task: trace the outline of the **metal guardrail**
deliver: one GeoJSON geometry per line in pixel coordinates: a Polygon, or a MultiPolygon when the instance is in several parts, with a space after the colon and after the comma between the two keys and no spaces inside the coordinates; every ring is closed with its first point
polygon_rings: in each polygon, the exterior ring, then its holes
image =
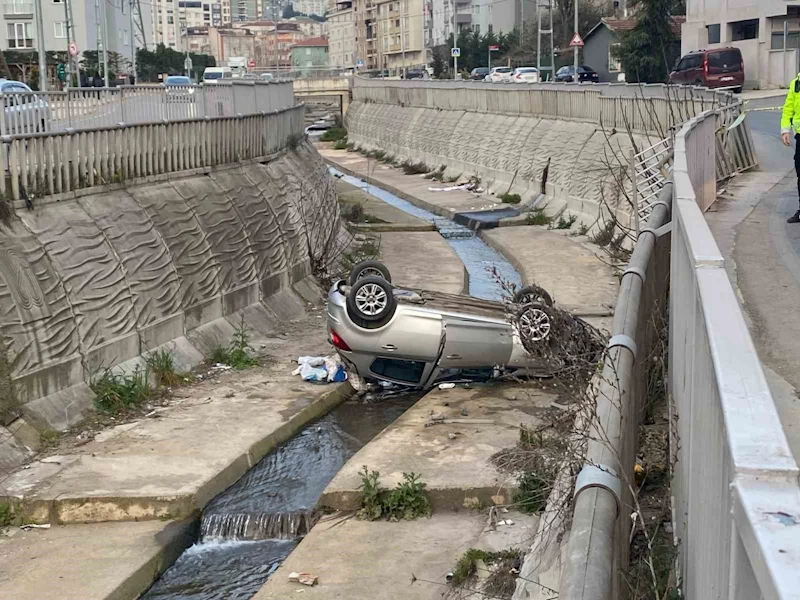
{"type": "Polygon", "coordinates": [[[714,188],[716,127],[717,114],[710,112],[689,121],[676,136],[671,270],[669,375],[672,417],[678,422],[670,443],[676,461],[672,486],[675,541],[679,549],[679,564],[684,596],[691,599],[717,598],[724,600],[786,600],[800,598],[800,472],[789,447],[741,308],[724,267],[724,260],[702,214],[703,195],[714,188]]]}
{"type": "Polygon", "coordinates": [[[0,94],[4,112],[0,124],[0,135],[26,135],[115,126],[120,123],[135,124],[163,121],[169,122],[210,117],[230,117],[284,109],[295,104],[292,83],[287,81],[270,82],[248,81],[237,81],[212,84],[183,86],[142,85],[113,88],[79,88],[58,92],[9,92],[0,94]]]}
{"type": "Polygon", "coordinates": [[[0,193],[5,195],[10,187],[12,200],[56,194],[132,179],[236,162],[270,155],[285,147],[292,137],[300,138],[304,131],[304,104],[281,110],[247,115],[214,117],[193,120],[163,121],[58,132],[5,137],[0,148],[3,162],[7,165],[5,177],[0,177],[0,193]]]}

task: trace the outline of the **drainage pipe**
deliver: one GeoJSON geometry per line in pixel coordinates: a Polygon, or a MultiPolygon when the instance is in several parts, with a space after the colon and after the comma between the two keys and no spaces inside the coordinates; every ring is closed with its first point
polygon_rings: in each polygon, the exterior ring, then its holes
{"type": "Polygon", "coordinates": [[[640,308],[649,263],[652,259],[660,228],[670,221],[673,185],[670,181],[661,191],[642,230],[621,281],[615,312],[612,332],[597,393],[595,418],[590,425],[585,464],[577,478],[574,495],[573,521],[568,542],[566,561],[561,574],[559,596],[560,600],[607,600],[622,597],[615,574],[623,567],[628,555],[632,488],[631,484],[639,421],[639,399],[633,397],[634,386],[633,375],[636,358],[640,308]]]}

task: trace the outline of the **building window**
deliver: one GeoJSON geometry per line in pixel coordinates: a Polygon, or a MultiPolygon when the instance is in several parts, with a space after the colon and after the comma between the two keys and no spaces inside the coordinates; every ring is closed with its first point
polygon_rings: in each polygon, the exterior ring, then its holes
{"type": "Polygon", "coordinates": [[[477,34],[481,33],[480,32],[480,25],[478,24],[474,24],[473,27],[473,31],[477,34]]]}
{"type": "Polygon", "coordinates": [[[480,5],[473,5],[473,14],[478,15],[480,14],[480,5]]]}
{"type": "Polygon", "coordinates": [[[174,16],[170,15],[169,14],[167,18],[168,20],[168,24],[174,24],[174,16]]]}
{"type": "MultiPolygon", "coordinates": [[[[800,47],[800,32],[796,31],[791,31],[787,33],[786,45],[787,49],[794,49],[800,47]]],[[[784,37],[782,32],[779,33],[772,33],[771,40],[771,49],[776,50],[784,50],[784,37]]]]}
{"type": "Polygon", "coordinates": [[[759,34],[759,19],[752,19],[730,23],[731,31],[731,41],[739,41],[753,39],[757,39],[759,34]]]}
{"type": "Polygon", "coordinates": [[[620,43],[612,43],[609,48],[608,63],[608,72],[621,72],[621,63],[618,57],[618,53],[620,45],[620,43]]]}
{"type": "Polygon", "coordinates": [[[720,24],[713,24],[705,26],[707,27],[708,43],[713,44],[720,43],[721,35],[720,24]]]}
{"type": "Polygon", "coordinates": [[[30,48],[34,47],[33,41],[32,28],[30,23],[7,23],[8,41],[8,49],[30,48]]]}
{"type": "Polygon", "coordinates": [[[488,13],[491,14],[492,12],[492,4],[488,4],[487,9],[488,7],[488,13]]]}
{"type": "Polygon", "coordinates": [[[493,26],[492,24],[488,24],[488,33],[492,33],[493,31],[493,26]]]}
{"type": "Polygon", "coordinates": [[[60,39],[66,38],[66,22],[54,22],[54,37],[60,39]]]}
{"type": "Polygon", "coordinates": [[[55,4],[61,4],[65,1],[63,0],[53,0],[51,1],[55,4]]]}

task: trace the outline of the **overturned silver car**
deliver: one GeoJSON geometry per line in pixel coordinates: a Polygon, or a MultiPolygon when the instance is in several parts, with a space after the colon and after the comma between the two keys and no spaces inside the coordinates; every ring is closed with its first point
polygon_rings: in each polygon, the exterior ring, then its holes
{"type": "Polygon", "coordinates": [[[425,390],[441,382],[464,378],[495,378],[514,371],[531,369],[540,374],[562,369],[566,357],[558,355],[571,351],[563,333],[572,338],[577,329],[590,343],[583,343],[579,352],[599,353],[602,348],[602,337],[583,321],[555,308],[549,294],[537,286],[530,286],[516,292],[508,302],[482,300],[467,296],[420,290],[400,289],[392,285],[390,272],[381,262],[369,261],[354,266],[348,280],[337,281],[330,290],[327,304],[329,337],[351,374],[368,383],[381,381],[425,390]]]}

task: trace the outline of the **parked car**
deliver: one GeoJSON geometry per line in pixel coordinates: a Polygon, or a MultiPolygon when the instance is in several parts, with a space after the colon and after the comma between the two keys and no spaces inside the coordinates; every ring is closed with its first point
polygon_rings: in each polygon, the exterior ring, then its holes
{"type": "Polygon", "coordinates": [[[484,80],[493,83],[506,83],[511,82],[512,69],[509,67],[492,67],[490,73],[486,76],[484,80]]]}
{"type": "Polygon", "coordinates": [[[259,78],[263,81],[272,81],[274,80],[274,76],[270,73],[261,73],[259,78]]]}
{"type": "Polygon", "coordinates": [[[425,74],[422,69],[409,69],[406,73],[406,79],[423,79],[425,74]]]}
{"type": "Polygon", "coordinates": [[[188,102],[193,100],[195,89],[190,78],[186,76],[169,75],[165,80],[163,85],[166,89],[167,99],[170,102],[188,102]]]}
{"type": "Polygon", "coordinates": [[[538,83],[540,79],[538,70],[534,67],[516,67],[513,72],[511,78],[514,83],[538,83]]]}
{"type": "Polygon", "coordinates": [[[711,88],[722,88],[731,89],[736,93],[741,93],[744,82],[744,67],[743,60],[740,50],[734,47],[697,50],[685,55],[678,60],[674,69],[669,76],[669,82],[675,84],[695,85],[711,88]]]}
{"type": "Polygon", "coordinates": [[[47,100],[33,92],[26,84],[17,81],[5,79],[0,79],[0,92],[2,92],[4,115],[3,129],[2,133],[5,135],[37,133],[46,132],[50,118],[49,106],[47,100]]]}
{"type": "Polygon", "coordinates": [[[602,352],[602,338],[591,326],[555,307],[548,293],[535,285],[518,290],[511,303],[482,300],[466,296],[419,290],[401,289],[392,285],[390,272],[381,262],[367,261],[354,266],[348,280],[337,281],[330,290],[327,303],[329,338],[352,376],[367,383],[382,382],[426,390],[439,382],[471,372],[479,371],[493,378],[515,370],[556,366],[550,355],[545,364],[537,364],[533,354],[541,357],[548,353],[536,352],[537,348],[566,347],[561,332],[571,327],[597,337],[596,352],[602,352]]]}
{"type": "MultiPolygon", "coordinates": [[[[578,65],[578,76],[579,82],[599,82],[599,76],[592,68],[586,65],[578,65]]],[[[562,67],[556,72],[555,81],[570,82],[574,81],[574,65],[568,65],[563,67],[562,67]]]]}
{"type": "Polygon", "coordinates": [[[477,81],[483,81],[490,72],[490,69],[487,67],[475,67],[470,73],[469,79],[477,81]]]}
{"type": "Polygon", "coordinates": [[[218,83],[222,81],[229,81],[234,77],[230,67],[206,67],[203,74],[203,83],[218,83]]]}

